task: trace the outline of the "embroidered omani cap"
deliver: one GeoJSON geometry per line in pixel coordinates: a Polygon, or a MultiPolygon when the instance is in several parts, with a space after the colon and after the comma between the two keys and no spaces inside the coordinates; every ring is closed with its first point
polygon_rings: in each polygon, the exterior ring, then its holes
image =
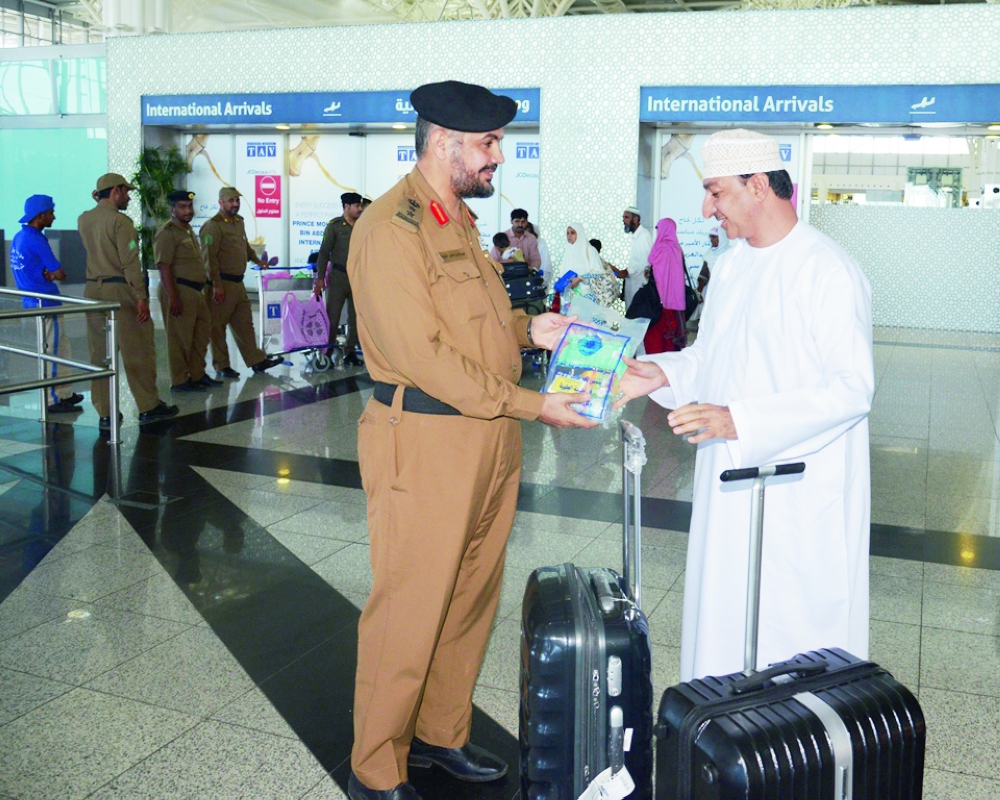
{"type": "Polygon", "coordinates": [[[749,175],[787,169],[780,157],[778,141],[772,137],[745,129],[734,129],[721,131],[711,135],[702,149],[701,154],[703,163],[702,178],[706,179],[725,176],[749,175]]]}

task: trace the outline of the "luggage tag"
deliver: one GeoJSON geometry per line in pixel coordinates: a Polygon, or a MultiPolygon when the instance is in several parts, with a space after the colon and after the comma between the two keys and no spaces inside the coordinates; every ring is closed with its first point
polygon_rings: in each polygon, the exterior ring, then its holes
{"type": "Polygon", "coordinates": [[[635,784],[624,765],[621,770],[612,777],[610,766],[599,774],[577,800],[621,800],[631,794],[635,788],[635,784]]]}

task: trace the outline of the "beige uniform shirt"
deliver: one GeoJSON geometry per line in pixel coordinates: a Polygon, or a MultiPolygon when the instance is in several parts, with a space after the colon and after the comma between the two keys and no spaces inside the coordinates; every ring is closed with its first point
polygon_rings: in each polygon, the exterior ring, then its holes
{"type": "Polygon", "coordinates": [[[220,211],[201,227],[200,237],[209,271],[210,278],[214,286],[219,286],[220,273],[241,276],[245,274],[247,262],[256,259],[256,254],[249,244],[245,230],[244,219],[238,214],[231,220],[220,211]]]}
{"type": "Polygon", "coordinates": [[[174,277],[204,284],[206,278],[206,269],[198,239],[192,228],[183,226],[172,220],[170,220],[159,228],[154,239],[154,260],[157,265],[164,264],[171,268],[174,277]]]}
{"type": "Polygon", "coordinates": [[[521,346],[528,346],[526,331],[529,319],[522,311],[513,312],[501,277],[502,269],[481,250],[473,215],[463,203],[461,219],[448,219],[441,203],[417,168],[371,205],[355,225],[348,261],[348,273],[356,303],[359,334],[369,374],[377,381],[414,387],[474,418],[491,419],[503,416],[535,420],[541,412],[544,396],[516,385],[521,375],[521,346]]]}
{"type": "Polygon", "coordinates": [[[80,215],[78,219],[78,229],[87,253],[87,266],[86,275],[88,280],[97,280],[105,278],[124,278],[135,293],[138,300],[149,300],[140,260],[137,234],[132,220],[118,210],[110,200],[101,200],[94,208],[80,215]]]}

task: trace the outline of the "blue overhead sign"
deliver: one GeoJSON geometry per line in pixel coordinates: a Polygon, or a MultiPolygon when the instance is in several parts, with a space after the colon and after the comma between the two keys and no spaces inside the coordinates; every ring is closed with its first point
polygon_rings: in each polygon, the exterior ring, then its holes
{"type": "Polygon", "coordinates": [[[640,122],[709,122],[732,123],[749,122],[872,123],[895,124],[933,123],[990,123],[1000,121],[1000,84],[977,84],[970,85],[815,86],[742,86],[719,87],[697,86],[669,87],[641,87],[640,122]]]}
{"type": "MultiPolygon", "coordinates": [[[[400,91],[198,95],[162,95],[142,97],[142,121],[143,125],[166,126],[208,124],[349,123],[353,124],[414,122],[416,113],[409,101],[410,89],[400,91]]],[[[494,91],[512,98],[518,103],[518,111],[514,122],[539,122],[540,89],[500,89],[494,91]]]]}

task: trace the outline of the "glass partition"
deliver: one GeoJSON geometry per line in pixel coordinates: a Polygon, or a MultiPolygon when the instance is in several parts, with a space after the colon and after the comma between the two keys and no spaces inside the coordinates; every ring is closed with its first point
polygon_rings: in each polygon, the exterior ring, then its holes
{"type": "Polygon", "coordinates": [[[865,135],[853,134],[812,135],[812,205],[837,204],[894,205],[916,207],[954,208],[990,206],[995,203],[993,190],[1000,182],[1000,158],[998,154],[998,137],[978,135],[865,135]]]}

